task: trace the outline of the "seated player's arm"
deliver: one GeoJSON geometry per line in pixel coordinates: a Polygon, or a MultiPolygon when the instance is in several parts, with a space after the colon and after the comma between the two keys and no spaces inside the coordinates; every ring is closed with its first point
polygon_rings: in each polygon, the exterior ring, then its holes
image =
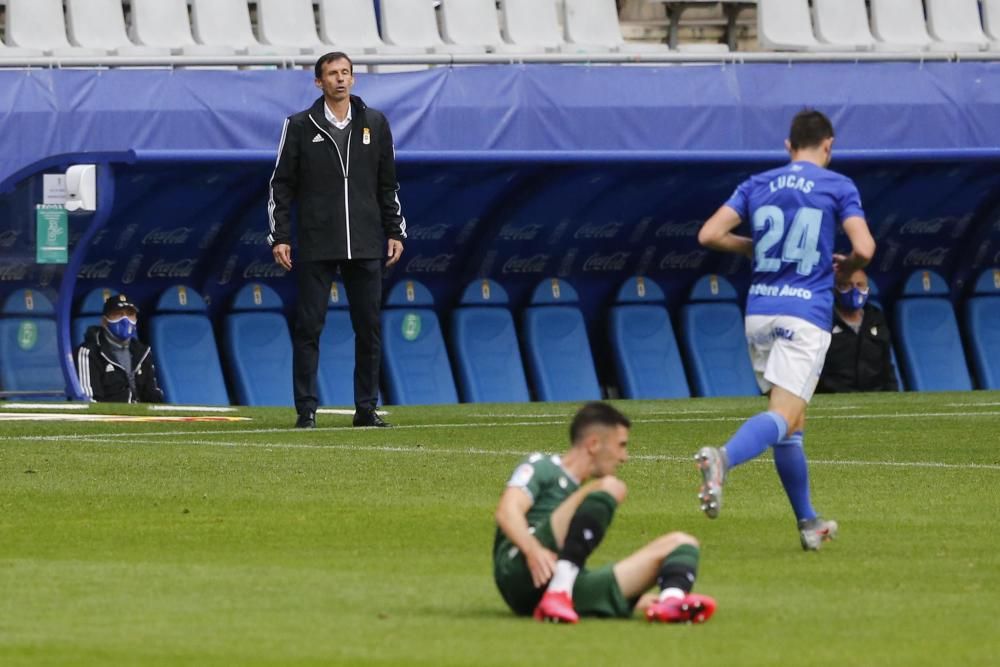
{"type": "Polygon", "coordinates": [[[746,255],[751,258],[753,254],[753,246],[752,239],[731,233],[742,221],[739,214],[727,205],[722,205],[704,224],[699,231],[698,240],[700,244],[714,250],[746,255]]]}
{"type": "Polygon", "coordinates": [[[853,216],[844,220],[842,226],[852,245],[852,252],[848,255],[834,255],[836,270],[839,276],[846,278],[859,269],[864,268],[873,258],[876,244],[871,234],[865,219],[858,216],[853,216]]]}
{"type": "Polygon", "coordinates": [[[545,547],[530,531],[526,515],[532,504],[532,499],[523,489],[516,487],[507,487],[502,495],[495,514],[497,525],[506,536],[524,555],[533,579],[533,583],[536,588],[546,585],[553,573],[557,556],[545,547]]]}

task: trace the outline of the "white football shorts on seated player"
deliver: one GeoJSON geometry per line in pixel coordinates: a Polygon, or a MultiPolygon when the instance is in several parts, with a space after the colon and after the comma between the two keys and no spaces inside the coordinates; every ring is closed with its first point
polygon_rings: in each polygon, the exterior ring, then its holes
{"type": "Polygon", "coordinates": [[[803,319],[788,316],[750,315],[745,318],[745,329],[752,365],[761,391],[767,393],[775,384],[809,402],[814,394],[831,340],[831,333],[803,319]]]}

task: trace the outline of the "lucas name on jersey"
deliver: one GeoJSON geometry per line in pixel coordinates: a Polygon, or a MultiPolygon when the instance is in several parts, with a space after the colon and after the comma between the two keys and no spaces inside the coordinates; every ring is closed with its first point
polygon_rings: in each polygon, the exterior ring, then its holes
{"type": "Polygon", "coordinates": [[[769,186],[770,192],[775,193],[782,189],[795,189],[807,194],[811,192],[815,186],[815,182],[800,176],[788,174],[784,175],[780,175],[775,179],[769,182],[769,186]]]}

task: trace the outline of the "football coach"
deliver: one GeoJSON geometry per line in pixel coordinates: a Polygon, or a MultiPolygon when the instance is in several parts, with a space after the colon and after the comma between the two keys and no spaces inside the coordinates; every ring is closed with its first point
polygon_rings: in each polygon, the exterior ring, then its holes
{"type": "Polygon", "coordinates": [[[325,321],[331,284],[339,267],[348,298],[355,341],[354,395],[355,405],[354,426],[389,426],[376,412],[379,384],[381,349],[380,315],[383,267],[395,264],[401,257],[407,224],[401,212],[392,136],[385,116],[350,93],[355,82],[352,60],[342,52],[331,52],[320,57],[315,64],[315,84],[323,93],[311,107],[284,120],[276,165],[270,182],[268,203],[269,239],[275,261],[287,271],[295,271],[297,303],[293,337],[293,373],[294,401],[298,416],[295,427],[314,428],[318,396],[319,340],[325,321]],[[298,207],[297,256],[292,262],[290,209],[294,201],[298,207]]]}

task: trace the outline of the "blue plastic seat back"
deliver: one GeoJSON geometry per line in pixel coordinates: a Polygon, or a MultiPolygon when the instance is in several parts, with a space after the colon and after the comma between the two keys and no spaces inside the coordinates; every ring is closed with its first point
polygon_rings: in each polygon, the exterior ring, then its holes
{"type": "Polygon", "coordinates": [[[355,338],[348,309],[349,305],[343,284],[335,281],[331,287],[326,321],[319,342],[318,397],[322,405],[333,406],[354,406],[353,378],[355,362],[355,338]]]}
{"type": "Polygon", "coordinates": [[[83,344],[86,331],[90,326],[101,326],[104,302],[116,292],[111,287],[99,287],[88,292],[80,302],[77,309],[77,316],[72,319],[71,328],[72,344],[75,346],[83,344]]]}
{"type": "Polygon", "coordinates": [[[195,291],[185,286],[174,286],[165,291],[157,301],[154,314],[149,320],[149,341],[153,349],[159,383],[168,403],[194,405],[228,405],[229,401],[212,324],[207,315],[207,307],[202,297],[195,291]]]}
{"type": "Polygon", "coordinates": [[[908,387],[916,391],[957,391],[970,390],[972,385],[965,358],[954,309],[947,297],[949,289],[942,277],[932,271],[917,271],[905,281],[901,297],[896,301],[894,331],[908,387]]]}
{"type": "Polygon", "coordinates": [[[628,279],[619,290],[616,300],[617,304],[610,311],[610,337],[615,364],[623,397],[633,399],[684,398],[691,396],[669,314],[664,304],[664,294],[655,282],[641,277],[628,279]]]}
{"type": "Polygon", "coordinates": [[[433,301],[428,289],[416,281],[405,281],[396,284],[389,292],[382,315],[383,361],[382,366],[389,402],[397,405],[457,403],[458,397],[447,352],[437,316],[430,307],[433,301]]]}
{"type": "Polygon", "coordinates": [[[257,283],[251,283],[240,289],[233,301],[231,312],[224,320],[225,337],[224,348],[238,403],[242,405],[261,406],[293,406],[292,373],[292,345],[287,323],[281,311],[280,297],[270,287],[257,283]]]}
{"type": "Polygon", "coordinates": [[[462,296],[459,307],[453,311],[451,322],[451,338],[454,348],[461,397],[464,402],[528,402],[530,398],[513,318],[507,307],[509,300],[505,290],[496,282],[489,280],[476,280],[468,286],[462,296]]]}
{"type": "Polygon", "coordinates": [[[526,350],[528,371],[538,398],[543,401],[567,401],[600,400],[601,394],[583,315],[577,306],[578,298],[576,291],[566,282],[556,279],[548,279],[541,282],[533,292],[530,306],[525,310],[523,320],[523,338],[526,350]]]}
{"type": "Polygon", "coordinates": [[[21,289],[10,294],[0,307],[0,390],[8,392],[15,391],[64,391],[65,381],[59,362],[53,304],[47,296],[37,290],[21,289]]]}
{"type": "Polygon", "coordinates": [[[974,296],[967,301],[965,311],[965,322],[973,365],[979,388],[994,390],[1000,389],[1000,268],[986,270],[978,279],[974,288],[974,296]]]}
{"type": "Polygon", "coordinates": [[[736,302],[737,295],[731,284],[723,278],[709,274],[699,279],[692,288],[691,303],[682,308],[681,322],[684,352],[695,394],[699,396],[747,396],[760,394],[750,359],[746,338],[743,314],[736,302]]]}

